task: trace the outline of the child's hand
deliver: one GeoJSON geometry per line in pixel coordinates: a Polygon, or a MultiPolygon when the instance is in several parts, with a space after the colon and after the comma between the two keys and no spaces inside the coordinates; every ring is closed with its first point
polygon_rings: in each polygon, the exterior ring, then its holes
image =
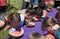
{"type": "Polygon", "coordinates": [[[43,13],[42,17],[45,17],[47,13],[47,11],[45,10],[43,10],[43,13]]]}
{"type": "Polygon", "coordinates": [[[36,21],[39,20],[35,17],[32,18],[36,21]]]}
{"type": "Polygon", "coordinates": [[[12,26],[8,25],[4,28],[4,31],[8,30],[8,29],[12,26]]]}
{"type": "Polygon", "coordinates": [[[28,26],[32,26],[31,27],[35,25],[35,23],[34,22],[30,22],[29,21],[28,26]]]}

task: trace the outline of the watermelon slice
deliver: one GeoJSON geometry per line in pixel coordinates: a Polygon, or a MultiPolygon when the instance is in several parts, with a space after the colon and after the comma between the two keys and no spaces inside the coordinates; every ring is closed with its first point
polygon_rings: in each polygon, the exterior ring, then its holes
{"type": "Polygon", "coordinates": [[[14,32],[10,32],[8,33],[12,36],[19,37],[17,36],[22,36],[24,32],[23,28],[19,29],[21,30],[12,31],[14,32]]]}

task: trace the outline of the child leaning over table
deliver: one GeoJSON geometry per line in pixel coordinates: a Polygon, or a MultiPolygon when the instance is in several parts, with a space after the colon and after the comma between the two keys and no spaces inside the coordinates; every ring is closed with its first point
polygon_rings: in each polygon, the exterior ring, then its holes
{"type": "MultiPolygon", "coordinates": [[[[34,15],[38,15],[35,13],[35,10],[30,8],[26,10],[26,12],[23,13],[13,13],[13,14],[11,14],[7,17],[8,20],[7,20],[9,24],[12,26],[13,32],[14,30],[17,30],[24,25],[24,22],[26,18],[29,22],[27,22],[27,25],[31,27],[35,25],[35,23],[31,21],[34,15]],[[20,20],[24,20],[22,23],[20,20]],[[22,15],[20,16],[20,15],[22,15]],[[21,16],[23,16],[21,17],[21,16]]],[[[7,27],[5,29],[7,29],[7,27]]]]}
{"type": "Polygon", "coordinates": [[[57,20],[55,20],[51,17],[47,17],[43,20],[42,24],[42,28],[43,30],[47,30],[49,32],[47,33],[54,34],[56,30],[60,28],[59,24],[55,21],[57,20]]]}

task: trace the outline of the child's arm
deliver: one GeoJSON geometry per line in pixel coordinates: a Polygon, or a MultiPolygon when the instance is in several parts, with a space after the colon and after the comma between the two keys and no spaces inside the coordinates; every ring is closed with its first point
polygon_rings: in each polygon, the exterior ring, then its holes
{"type": "Polygon", "coordinates": [[[17,12],[20,13],[21,15],[21,13],[25,14],[26,9],[24,9],[17,12]]]}
{"type": "Polygon", "coordinates": [[[8,29],[12,27],[10,25],[6,25],[6,28],[5,26],[4,31],[8,30],[8,29]]]}

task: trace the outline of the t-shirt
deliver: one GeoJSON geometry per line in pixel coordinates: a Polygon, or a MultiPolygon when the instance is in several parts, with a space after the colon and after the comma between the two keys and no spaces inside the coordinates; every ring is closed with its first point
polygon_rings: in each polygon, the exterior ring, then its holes
{"type": "Polygon", "coordinates": [[[23,0],[26,2],[30,2],[30,0],[23,0]]]}
{"type": "Polygon", "coordinates": [[[7,6],[7,0],[0,0],[0,6],[7,6]]]}
{"type": "Polygon", "coordinates": [[[6,18],[5,20],[4,15],[1,15],[0,18],[0,20],[2,20],[6,22],[6,18]]]}
{"type": "Polygon", "coordinates": [[[60,28],[56,30],[54,34],[56,38],[56,39],[60,39],[60,28]]]}

